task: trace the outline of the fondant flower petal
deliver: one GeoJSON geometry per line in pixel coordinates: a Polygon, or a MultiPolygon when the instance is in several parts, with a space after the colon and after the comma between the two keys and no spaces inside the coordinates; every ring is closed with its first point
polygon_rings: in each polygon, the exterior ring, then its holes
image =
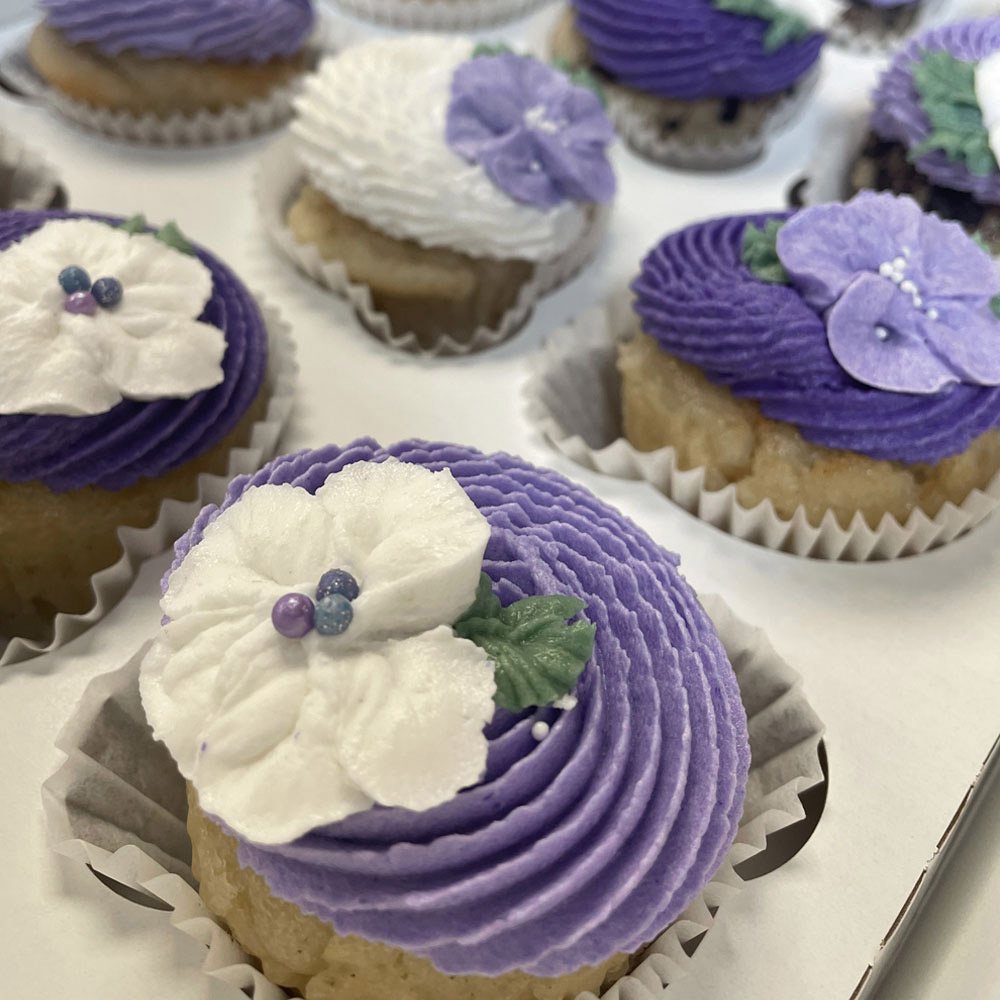
{"type": "Polygon", "coordinates": [[[979,303],[1000,293],[1000,269],[989,255],[971,242],[968,236],[958,223],[945,221],[932,214],[924,216],[917,241],[917,251],[910,259],[909,277],[928,295],[938,298],[970,299],[979,303]]]}
{"type": "Polygon", "coordinates": [[[597,147],[567,150],[562,137],[542,134],[535,134],[534,139],[538,159],[546,173],[554,179],[559,189],[576,200],[605,203],[613,198],[616,187],[615,174],[602,149],[597,147]]]}
{"type": "Polygon", "coordinates": [[[350,630],[330,643],[353,644],[375,637],[399,637],[421,633],[437,626],[452,624],[473,604],[490,531],[488,524],[448,470],[433,475],[418,466],[394,461],[381,464],[359,462],[330,477],[315,495],[331,516],[326,531],[340,561],[322,568],[342,568],[353,574],[359,583],[361,594],[353,603],[354,617],[350,630]]]}
{"type": "Polygon", "coordinates": [[[875,275],[867,274],[856,278],[829,312],[827,319],[827,335],[830,348],[837,361],[852,377],[871,387],[897,392],[928,393],[936,392],[957,380],[954,372],[930,351],[905,295],[890,282],[875,275]]]}
{"type": "Polygon", "coordinates": [[[352,780],[374,800],[386,805],[422,810],[452,798],[461,789],[479,781],[485,768],[487,749],[482,730],[495,711],[493,668],[485,653],[471,642],[456,639],[450,628],[442,627],[405,641],[391,642],[339,662],[336,679],[324,672],[329,681],[329,695],[344,701],[344,723],[340,735],[341,758],[352,780]]]}
{"type": "Polygon", "coordinates": [[[940,301],[934,300],[933,305],[939,319],[935,322],[926,322],[924,326],[925,337],[935,350],[962,379],[986,386],[1000,384],[1000,322],[987,307],[972,308],[960,302],[946,300],[940,301]]]}

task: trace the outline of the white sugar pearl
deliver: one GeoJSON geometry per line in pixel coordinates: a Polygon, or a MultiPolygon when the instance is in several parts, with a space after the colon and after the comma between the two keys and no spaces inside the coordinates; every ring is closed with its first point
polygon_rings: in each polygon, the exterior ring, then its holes
{"type": "Polygon", "coordinates": [[[531,731],[533,738],[539,742],[543,741],[548,735],[550,731],[550,725],[542,720],[534,724],[531,731]]]}

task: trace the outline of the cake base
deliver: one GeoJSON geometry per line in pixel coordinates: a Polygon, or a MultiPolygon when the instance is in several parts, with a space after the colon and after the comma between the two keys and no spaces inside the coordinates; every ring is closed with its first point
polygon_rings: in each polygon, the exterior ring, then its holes
{"type": "Polygon", "coordinates": [[[762,155],[767,134],[788,109],[798,90],[798,85],[778,93],[761,97],[716,97],[684,100],[651,95],[617,82],[594,62],[587,41],[577,28],[575,11],[567,6],[558,21],[550,40],[551,56],[572,68],[587,70],[607,88],[611,99],[609,112],[628,143],[639,153],[659,163],[694,169],[730,169],[745,165],[762,155]],[[617,101],[627,107],[629,122],[642,130],[644,142],[635,142],[630,128],[622,129],[624,115],[615,111],[617,101]]]}
{"type": "Polygon", "coordinates": [[[57,494],[40,482],[0,483],[0,636],[47,642],[57,613],[86,614],[95,604],[90,577],[118,561],[123,549],[116,532],[119,527],[145,528],[155,522],[163,499],[190,501],[197,495],[198,476],[203,473],[226,474],[230,449],[248,444],[254,423],[264,417],[270,396],[266,389],[261,392],[236,427],[219,444],[194,459],[160,477],[142,480],[128,489],[112,491],[90,486],[57,494]]]}
{"type": "Polygon", "coordinates": [[[275,898],[259,875],[237,863],[237,842],[199,810],[196,793],[189,782],[187,825],[192,844],[192,867],[202,899],[213,913],[225,920],[233,936],[243,949],[260,961],[264,973],[274,984],[299,991],[308,1000],[453,1000],[572,1000],[585,989],[597,993],[629,971],[629,956],[617,955],[600,965],[549,980],[516,971],[495,977],[457,976],[440,973],[428,960],[397,948],[353,936],[341,936],[318,918],[304,914],[296,905],[275,898]]]}
{"type": "Polygon", "coordinates": [[[194,115],[201,111],[218,112],[269,97],[275,90],[287,84],[307,69],[307,58],[304,53],[285,59],[273,59],[265,63],[229,63],[218,61],[197,62],[180,58],[145,59],[128,50],[114,57],[104,56],[91,45],[73,45],[56,29],[43,22],[35,30],[28,44],[28,56],[35,69],[46,82],[71,98],[96,108],[127,112],[139,116],[149,114],[165,118],[175,114],[194,115]]]}
{"type": "Polygon", "coordinates": [[[619,348],[618,367],[621,376],[624,437],[639,451],[652,451],[668,445],[676,450],[679,469],[705,468],[705,486],[713,491],[734,483],[740,504],[750,508],[770,498],[779,517],[789,519],[801,505],[811,525],[818,526],[830,509],[846,530],[857,511],[874,530],[886,513],[904,523],[916,507],[933,517],[947,500],[959,506],[974,488],[984,489],[1000,468],[1000,431],[994,429],[976,439],[966,451],[933,465],[879,461],[851,451],[831,449],[807,442],[793,425],[764,418],[754,402],[736,399],[728,389],[713,383],[698,369],[666,353],[655,339],[641,332],[619,348]]]}
{"type": "Polygon", "coordinates": [[[878,7],[856,0],[852,0],[847,5],[837,25],[838,29],[858,38],[869,38],[885,43],[896,42],[915,26],[921,14],[922,3],[906,4],[894,7],[878,7]]]}
{"type": "Polygon", "coordinates": [[[303,186],[287,214],[287,225],[299,243],[315,246],[323,260],[342,262],[351,281],[369,287],[375,309],[387,316],[395,332],[414,331],[421,346],[429,349],[445,334],[459,341],[470,338],[478,327],[496,328],[518,299],[521,288],[534,276],[535,266],[529,261],[476,258],[445,248],[428,248],[410,240],[396,239],[343,212],[323,192],[308,183],[303,186]]]}
{"type": "Polygon", "coordinates": [[[981,204],[968,193],[935,185],[909,161],[906,148],[902,143],[882,139],[871,131],[849,170],[847,197],[852,196],[862,190],[890,191],[898,195],[909,195],[926,212],[933,212],[942,218],[959,222],[969,234],[978,233],[993,253],[1000,253],[1000,205],[981,204]]]}

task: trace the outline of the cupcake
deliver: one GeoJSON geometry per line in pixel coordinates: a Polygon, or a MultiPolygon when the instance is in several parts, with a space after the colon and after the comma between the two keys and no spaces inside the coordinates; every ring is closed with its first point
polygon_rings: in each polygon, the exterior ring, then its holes
{"type": "Polygon", "coordinates": [[[147,718],[188,781],[193,864],[202,897],[274,982],[308,996],[331,998],[566,1000],[609,983],[699,894],[729,851],[741,813],[749,761],[746,719],[732,668],[713,626],[669,554],[618,512],[562,477],[507,455],[412,440],[387,448],[364,440],[280,458],[256,475],[235,480],[221,508],[206,508],[177,548],[163,593],[164,627],[141,664],[140,689],[147,718]]]}
{"type": "Polygon", "coordinates": [[[507,336],[525,321],[536,298],[574,273],[594,251],[616,183],[606,150],[614,135],[597,94],[560,71],[499,47],[479,47],[463,37],[415,36],[369,41],[325,61],[297,101],[287,185],[267,185],[261,196],[270,229],[298,263],[330,286],[351,295],[366,324],[392,342],[408,339],[422,349],[463,348],[507,336]]]}
{"type": "Polygon", "coordinates": [[[147,232],[140,218],[123,225],[121,220],[61,212],[0,212],[0,324],[4,331],[0,384],[0,638],[48,641],[56,613],[84,614],[95,606],[91,576],[116,562],[123,549],[116,530],[123,526],[143,528],[155,522],[163,499],[194,500],[200,472],[226,473],[230,449],[249,444],[252,424],[267,410],[269,348],[266,324],[251,294],[222,262],[188,243],[173,225],[147,232]]]}
{"type": "Polygon", "coordinates": [[[884,527],[886,516],[903,525],[916,510],[934,518],[945,504],[961,505],[976,491],[985,489],[1000,468],[1000,325],[997,315],[1000,275],[992,258],[957,225],[923,213],[910,198],[864,192],[847,203],[824,204],[795,213],[729,217],[699,224],[667,237],[649,254],[633,287],[639,332],[619,350],[624,436],[640,452],[673,447],[679,469],[703,468],[705,490],[720,490],[732,483],[743,509],[768,501],[781,519],[803,516],[815,527],[831,514],[845,530],[859,514],[872,530],[884,527]]]}
{"type": "Polygon", "coordinates": [[[66,196],[52,167],[12,134],[0,128],[0,211],[15,209],[41,209],[65,206],[66,196]]]}
{"type": "Polygon", "coordinates": [[[869,133],[849,170],[847,185],[849,194],[866,188],[910,195],[924,209],[961,223],[968,232],[979,232],[993,251],[1000,251],[1000,167],[997,160],[1000,133],[1000,17],[946,25],[921,34],[898,52],[874,91],[869,133]]]}
{"type": "Polygon", "coordinates": [[[548,0],[334,0],[335,6],[349,13],[383,24],[418,30],[465,30],[499,25],[526,15],[544,4],[548,0]]]}
{"type": "Polygon", "coordinates": [[[62,99],[57,106],[98,127],[117,128],[132,138],[161,138],[154,123],[197,118],[208,139],[213,123],[221,139],[249,129],[246,114],[250,109],[255,125],[272,125],[289,113],[287,89],[307,67],[306,43],[314,26],[312,0],[155,0],[139,4],[125,0],[38,0],[45,19],[30,38],[28,57],[36,72],[62,99]]]}
{"type": "Polygon", "coordinates": [[[661,0],[637,5],[633,0],[573,0],[558,23],[551,41],[551,53],[571,67],[592,70],[607,88],[611,114],[620,133],[638,152],[664,164],[705,169],[733,167],[752,161],[763,153],[768,133],[784,122],[815,80],[823,36],[817,29],[830,22],[839,8],[831,1],[772,3],[767,0],[661,0]]]}

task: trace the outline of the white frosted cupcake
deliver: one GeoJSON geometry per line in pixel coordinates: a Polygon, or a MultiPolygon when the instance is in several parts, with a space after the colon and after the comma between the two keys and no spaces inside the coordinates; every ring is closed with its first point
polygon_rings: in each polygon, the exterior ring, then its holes
{"type": "Polygon", "coordinates": [[[478,49],[470,39],[418,36],[366,42],[326,61],[297,103],[288,191],[269,183],[262,192],[265,212],[279,200],[276,223],[285,236],[284,248],[305,268],[336,290],[368,289],[371,312],[386,322],[390,339],[410,334],[422,348],[432,348],[444,339],[468,345],[482,329],[505,337],[524,322],[536,297],[565,280],[594,252],[604,205],[614,197],[615,177],[606,152],[614,132],[594,91],[537,60],[500,49],[478,49]],[[310,255],[321,263],[310,268],[310,255]]]}

